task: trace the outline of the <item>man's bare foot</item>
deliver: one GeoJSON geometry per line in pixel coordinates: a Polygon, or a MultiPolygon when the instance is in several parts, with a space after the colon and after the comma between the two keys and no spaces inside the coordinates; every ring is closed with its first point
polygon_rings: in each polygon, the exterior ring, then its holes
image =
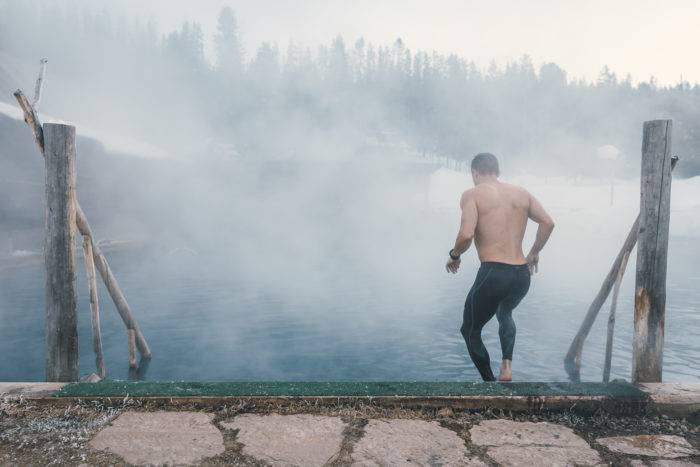
{"type": "Polygon", "coordinates": [[[503,382],[507,382],[512,381],[512,371],[511,360],[502,360],[500,368],[500,372],[498,380],[503,382]]]}

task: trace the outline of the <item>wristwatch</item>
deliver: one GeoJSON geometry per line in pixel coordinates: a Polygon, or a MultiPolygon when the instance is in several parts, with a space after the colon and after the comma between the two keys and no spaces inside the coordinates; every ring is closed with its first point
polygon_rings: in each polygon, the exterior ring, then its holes
{"type": "Polygon", "coordinates": [[[461,255],[455,256],[453,254],[454,249],[452,249],[449,251],[449,255],[451,259],[455,261],[460,260],[461,255]]]}

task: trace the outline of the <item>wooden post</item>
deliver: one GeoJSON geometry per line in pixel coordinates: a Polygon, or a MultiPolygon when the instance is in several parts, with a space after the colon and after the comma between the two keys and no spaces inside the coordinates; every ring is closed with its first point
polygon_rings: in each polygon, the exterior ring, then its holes
{"type": "MultiPolygon", "coordinates": [[[[582,324],[579,330],[573,340],[565,357],[564,362],[565,369],[570,379],[574,381],[580,381],[580,373],[583,345],[587,336],[590,331],[601,308],[614,285],[616,278],[620,272],[620,269],[626,267],[625,256],[629,256],[636,243],[640,231],[639,226],[640,224],[641,212],[635,220],[622,248],[615,260],[598,293],[589,308],[582,324]]],[[[678,158],[674,156],[671,159],[671,172],[675,168],[678,158]]]]}
{"type": "Polygon", "coordinates": [[[616,317],[616,310],[619,293],[619,291],[630,253],[628,250],[625,255],[616,280],[614,286],[612,294],[610,312],[608,322],[606,345],[604,369],[603,374],[603,382],[605,383],[609,382],[611,367],[612,351],[614,332],[616,317]]]}
{"type": "Polygon", "coordinates": [[[128,353],[129,367],[133,369],[137,368],[136,353],[136,334],[134,329],[128,329],[127,334],[128,332],[128,353]]]}
{"type": "Polygon", "coordinates": [[[99,308],[95,268],[92,250],[92,239],[84,235],[83,242],[84,260],[89,292],[91,315],[91,322],[93,341],[93,348],[95,353],[97,374],[100,378],[104,379],[106,375],[106,370],[104,362],[102,347],[99,308]]]}
{"type": "Polygon", "coordinates": [[[639,243],[637,255],[633,347],[632,382],[661,382],[662,378],[667,258],[670,212],[670,195],[672,162],[671,149],[672,120],[655,120],[644,122],[642,155],[639,243]]]}
{"type": "Polygon", "coordinates": [[[40,60],[40,71],[35,86],[35,92],[34,99],[32,103],[32,106],[35,112],[38,111],[39,104],[40,102],[43,82],[46,69],[47,60],[48,59],[44,58],[40,60]]]}
{"type": "Polygon", "coordinates": [[[41,124],[35,111],[24,94],[18,89],[14,94],[14,95],[24,114],[24,120],[29,126],[33,134],[41,154],[44,155],[45,147],[44,136],[41,124]]]}
{"type": "Polygon", "coordinates": [[[75,127],[61,124],[44,124],[43,131],[45,148],[46,188],[45,237],[44,252],[46,272],[46,326],[47,331],[46,368],[46,381],[76,382],[79,377],[76,282],[75,263],[75,194],[76,172],[75,127]]]}

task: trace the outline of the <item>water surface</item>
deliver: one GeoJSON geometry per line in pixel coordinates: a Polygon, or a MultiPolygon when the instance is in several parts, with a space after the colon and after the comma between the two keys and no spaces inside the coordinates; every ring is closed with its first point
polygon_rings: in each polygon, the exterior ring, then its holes
{"type": "MultiPolygon", "coordinates": [[[[435,253],[434,269],[393,275],[336,260],[325,270],[291,270],[270,265],[268,274],[250,276],[218,263],[216,256],[182,250],[171,252],[142,249],[110,254],[109,259],[151,347],[154,358],[141,378],[213,381],[233,380],[440,381],[470,381],[479,379],[459,332],[464,298],[477,269],[473,256],[465,258],[463,271],[455,277],[442,273],[443,257],[435,253]]],[[[572,270],[571,265],[552,265],[552,254],[543,256],[543,273],[533,279],[530,293],[514,313],[517,326],[514,378],[529,381],[566,381],[562,359],[611,261],[614,246],[602,250],[589,273],[572,270]]],[[[0,268],[0,381],[43,381],[45,344],[42,263],[0,268]]],[[[693,240],[672,238],[669,261],[664,381],[699,381],[698,345],[700,334],[700,274],[694,264],[700,250],[693,240]]],[[[129,379],[126,332],[103,286],[99,283],[104,351],[109,377],[129,379]]],[[[630,262],[619,304],[611,378],[630,378],[634,261],[630,262]]],[[[597,381],[601,378],[608,307],[606,303],[585,345],[582,381],[597,381]]],[[[87,292],[81,268],[78,273],[80,358],[81,375],[94,371],[87,292]]],[[[495,318],[484,330],[485,341],[495,366],[500,355],[495,318]]]]}

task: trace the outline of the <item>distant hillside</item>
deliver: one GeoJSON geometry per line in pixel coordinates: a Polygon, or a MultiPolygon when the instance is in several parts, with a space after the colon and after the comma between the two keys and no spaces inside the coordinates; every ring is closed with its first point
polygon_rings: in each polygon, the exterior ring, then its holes
{"type": "MultiPolygon", "coordinates": [[[[77,182],[78,198],[95,228],[113,223],[130,223],[149,213],[148,200],[160,201],[159,197],[152,194],[149,188],[154,173],[162,172],[159,161],[132,157],[106,151],[100,142],[79,136],[77,142],[78,177],[77,182]]],[[[23,121],[0,114],[0,232],[0,253],[18,249],[33,249],[40,247],[44,210],[44,165],[29,129],[23,121]]],[[[110,232],[118,233],[111,228],[110,232]]]]}

